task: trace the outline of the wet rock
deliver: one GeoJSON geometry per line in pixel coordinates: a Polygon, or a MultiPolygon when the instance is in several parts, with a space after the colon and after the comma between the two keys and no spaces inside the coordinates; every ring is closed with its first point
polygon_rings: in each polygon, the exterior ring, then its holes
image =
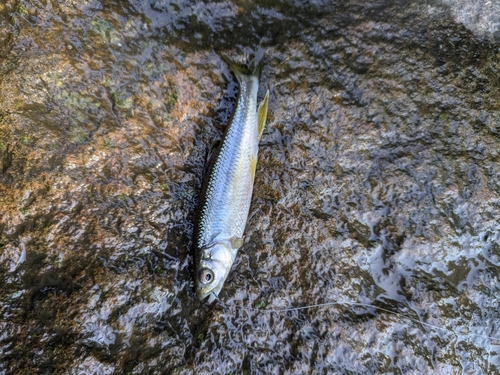
{"type": "MultiPolygon", "coordinates": [[[[12,49],[13,35],[13,28],[11,25],[12,23],[10,15],[13,12],[17,2],[12,0],[7,0],[0,5],[0,25],[3,25],[0,29],[0,60],[4,60],[8,56],[11,49],[12,49]]],[[[1,67],[5,69],[0,70],[0,73],[5,73],[6,71],[4,66],[1,67]]]]}
{"type": "Polygon", "coordinates": [[[2,143],[0,145],[0,168],[2,175],[5,175],[8,169],[12,164],[13,154],[9,147],[2,143]]]}
{"type": "MultiPolygon", "coordinates": [[[[475,1],[469,0],[461,0],[457,1],[441,0],[444,4],[448,5],[451,12],[456,21],[464,24],[479,37],[484,37],[499,41],[500,33],[500,5],[495,2],[484,0],[475,1]]],[[[455,38],[455,42],[460,42],[460,38],[455,38]]]]}
{"type": "Polygon", "coordinates": [[[0,372],[11,373],[128,373],[175,374],[242,373],[387,373],[452,374],[458,372],[498,373],[497,337],[500,237],[497,225],[500,179],[498,163],[498,47],[495,43],[495,23],[494,4],[466,4],[461,12],[456,4],[439,2],[294,1],[206,3],[192,0],[106,3],[98,2],[8,2],[0,7],[0,31],[0,99],[0,327],[0,372]],[[260,45],[267,47],[259,96],[271,89],[268,125],[262,139],[253,200],[245,241],[218,302],[209,307],[200,303],[193,292],[191,243],[193,214],[208,152],[221,137],[237,94],[235,79],[215,51],[229,48],[234,56],[260,45]],[[490,40],[478,39],[471,24],[477,21],[490,40]],[[327,304],[298,310],[294,307],[327,304]]]}
{"type": "Polygon", "coordinates": [[[24,210],[28,208],[34,201],[35,200],[35,196],[32,191],[28,190],[24,195],[20,201],[18,205],[20,209],[24,210]]]}

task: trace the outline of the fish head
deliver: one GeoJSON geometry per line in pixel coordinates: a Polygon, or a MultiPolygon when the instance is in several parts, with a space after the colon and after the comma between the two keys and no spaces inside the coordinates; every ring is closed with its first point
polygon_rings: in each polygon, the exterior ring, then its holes
{"type": "Polygon", "coordinates": [[[217,298],[219,293],[223,286],[233,263],[235,257],[235,253],[230,247],[223,243],[217,243],[201,251],[201,256],[197,262],[196,267],[195,285],[198,298],[202,301],[209,296],[208,303],[210,304],[217,298]]]}

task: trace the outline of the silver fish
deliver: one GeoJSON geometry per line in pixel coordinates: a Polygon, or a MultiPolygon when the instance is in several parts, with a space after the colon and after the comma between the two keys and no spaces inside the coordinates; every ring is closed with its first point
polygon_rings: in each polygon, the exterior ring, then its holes
{"type": "Polygon", "coordinates": [[[251,68],[237,64],[222,56],[236,76],[239,86],[238,99],[222,141],[214,156],[203,184],[195,221],[194,241],[195,281],[196,292],[200,301],[209,296],[208,303],[212,303],[218,297],[234,261],[238,250],[244,242],[244,231],[248,217],[251,200],[258,153],[258,143],[264,129],[267,114],[269,90],[256,111],[259,78],[262,56],[261,52],[257,53],[251,68]]]}

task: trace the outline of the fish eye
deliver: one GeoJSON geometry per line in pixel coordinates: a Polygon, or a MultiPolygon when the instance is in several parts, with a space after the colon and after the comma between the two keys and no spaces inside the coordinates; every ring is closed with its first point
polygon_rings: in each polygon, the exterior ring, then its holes
{"type": "Polygon", "coordinates": [[[199,273],[199,280],[202,284],[206,285],[211,283],[214,279],[215,278],[214,275],[213,271],[209,269],[201,269],[199,273]]]}

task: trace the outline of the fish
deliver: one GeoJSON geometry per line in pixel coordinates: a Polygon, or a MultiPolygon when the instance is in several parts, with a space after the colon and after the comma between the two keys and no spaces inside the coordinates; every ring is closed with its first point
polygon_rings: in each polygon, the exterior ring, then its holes
{"type": "Polygon", "coordinates": [[[208,304],[212,303],[218,296],[229,274],[239,248],[244,244],[244,233],[250,209],[258,154],[258,144],[265,127],[268,108],[269,89],[257,109],[257,95],[264,51],[256,51],[254,60],[246,65],[236,63],[224,55],[220,56],[228,64],[238,83],[238,97],[223,138],[212,156],[202,187],[195,216],[193,245],[194,243],[194,275],[196,293],[201,302],[208,298],[208,304]]]}

